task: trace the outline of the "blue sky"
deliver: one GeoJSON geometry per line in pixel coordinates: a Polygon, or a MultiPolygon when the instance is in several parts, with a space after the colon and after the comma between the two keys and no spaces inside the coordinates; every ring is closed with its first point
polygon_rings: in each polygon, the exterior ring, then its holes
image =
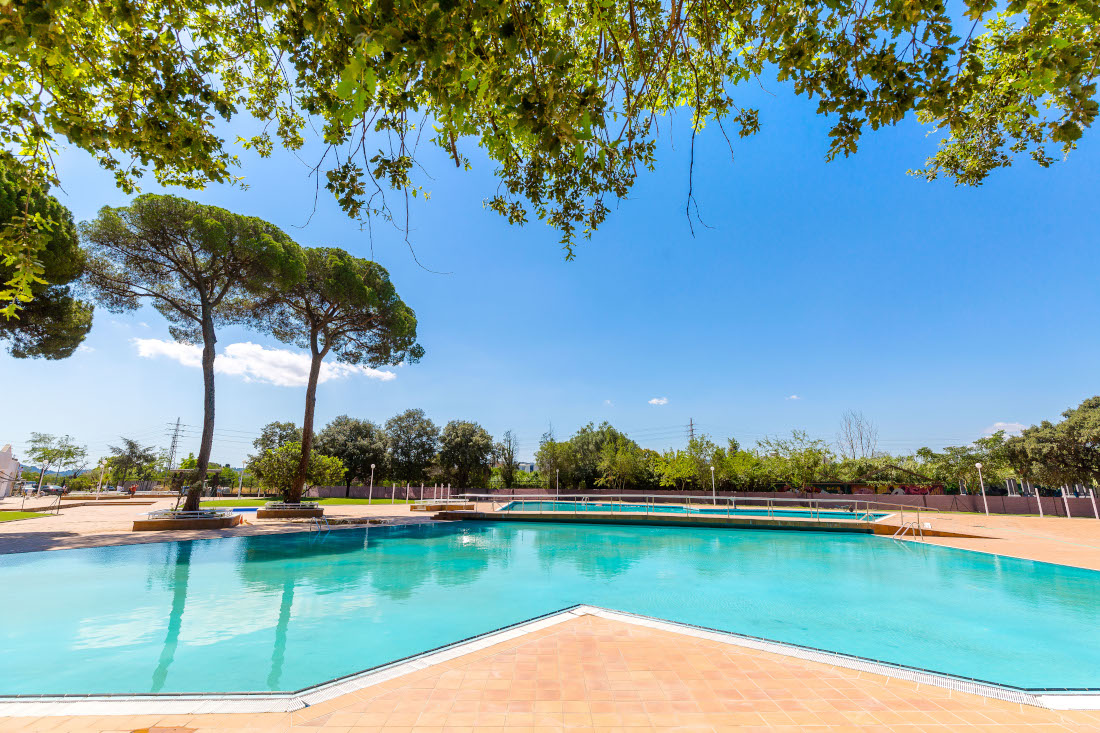
{"type": "MultiPolygon", "coordinates": [[[[489,164],[468,147],[476,170],[460,173],[440,154],[428,154],[430,202],[413,205],[413,244],[425,271],[414,262],[399,233],[384,224],[375,227],[374,252],[418,317],[425,360],[378,374],[337,374],[319,387],[318,424],[344,413],[381,422],[408,407],[421,407],[440,425],[452,419],[474,419],[495,435],[514,428],[527,458],[550,423],[561,438],[589,421],[608,420],[653,449],[681,445],[689,418],[714,438],[736,437],[743,443],[796,428],[832,440],[844,409],[860,410],[879,425],[881,447],[895,452],[969,442],[997,422],[1026,424],[1054,417],[1097,391],[1096,288],[1100,159],[1092,136],[1065,162],[1043,171],[1026,160],[972,189],[907,176],[934,148],[934,140],[915,121],[865,136],[858,156],[826,164],[827,121],[814,114],[814,103],[773,85],[767,92],[746,88],[746,103],[761,105],[762,133],[735,143],[735,160],[714,128],[696,142],[695,187],[704,221],[692,237],[685,215],[688,137],[684,119],[664,127],[657,171],[646,174],[572,263],[565,261],[555,232],[538,222],[514,228],[482,206],[495,187],[489,164]]],[[[166,447],[166,423],[201,424],[201,374],[170,346],[166,324],[153,310],[122,316],[99,310],[86,348],[66,362],[20,361],[0,355],[0,379],[7,387],[3,441],[21,449],[31,431],[72,434],[98,456],[121,434],[166,447]]],[[[239,465],[259,427],[272,420],[301,420],[305,390],[294,382],[294,356],[270,352],[285,346],[241,329],[224,329],[218,347],[236,352],[218,378],[216,460],[239,465]]],[[[242,152],[248,190],[226,187],[175,193],[273,221],[304,245],[335,245],[369,257],[368,237],[324,193],[308,227],[315,185],[296,158],[278,151],[269,161],[242,152]]],[[[65,202],[79,221],[92,217],[101,205],[124,205],[128,198],[84,155],[66,151],[61,162],[65,202]]],[[[182,443],[183,454],[197,447],[197,428],[182,443]]]]}

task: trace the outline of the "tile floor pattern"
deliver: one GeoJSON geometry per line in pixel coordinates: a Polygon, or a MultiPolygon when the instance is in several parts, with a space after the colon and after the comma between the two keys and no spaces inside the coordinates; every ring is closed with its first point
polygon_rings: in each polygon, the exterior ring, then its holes
{"type": "Polygon", "coordinates": [[[291,714],[0,718],[0,732],[148,731],[155,733],[259,733],[263,731],[294,731],[298,733],[444,733],[538,731],[619,731],[637,733],[648,730],[705,731],[965,731],[1051,731],[1100,732],[1100,712],[1061,712],[1013,704],[790,658],[590,616],[584,616],[291,714]]]}

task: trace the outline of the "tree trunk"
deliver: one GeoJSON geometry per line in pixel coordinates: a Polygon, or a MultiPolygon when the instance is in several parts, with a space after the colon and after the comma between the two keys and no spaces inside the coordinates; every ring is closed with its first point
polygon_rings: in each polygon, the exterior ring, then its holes
{"type": "Polygon", "coordinates": [[[327,348],[323,351],[318,351],[315,342],[311,345],[312,356],[307,388],[305,410],[302,429],[302,449],[298,467],[293,484],[284,501],[290,503],[300,503],[306,480],[313,439],[313,427],[317,385],[318,381],[320,368],[327,348]]]}
{"type": "Polygon", "coordinates": [[[199,452],[196,462],[195,476],[188,490],[184,511],[195,511],[199,510],[202,489],[210,458],[215,417],[215,395],[214,372],[215,348],[216,340],[213,323],[213,319],[208,307],[204,305],[202,330],[203,340],[202,367],[204,387],[204,402],[203,425],[199,452]]]}

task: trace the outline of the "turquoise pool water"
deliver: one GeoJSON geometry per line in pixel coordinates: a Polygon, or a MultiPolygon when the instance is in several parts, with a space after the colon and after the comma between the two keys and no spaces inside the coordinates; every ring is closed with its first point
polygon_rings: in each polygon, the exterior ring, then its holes
{"type": "Polygon", "coordinates": [[[773,509],[770,513],[766,507],[754,506],[747,508],[731,508],[720,505],[711,507],[692,506],[690,512],[682,505],[643,504],[564,501],[531,501],[521,500],[511,502],[502,507],[502,511],[553,512],[633,512],[665,514],[709,514],[727,516],[819,517],[824,516],[846,519],[877,520],[886,517],[889,513],[854,512],[834,510],[825,510],[821,512],[793,509],[773,509]]]}
{"type": "Polygon", "coordinates": [[[0,694],[295,690],[581,602],[1023,687],[1100,687],[1100,572],[855,535],[754,530],[497,522],[455,522],[32,553],[0,556],[5,621],[0,626],[0,694]]]}

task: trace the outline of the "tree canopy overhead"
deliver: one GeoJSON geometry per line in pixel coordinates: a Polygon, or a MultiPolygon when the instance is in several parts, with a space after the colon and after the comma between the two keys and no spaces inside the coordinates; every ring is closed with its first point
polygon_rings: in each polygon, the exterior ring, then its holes
{"type": "MultiPolygon", "coordinates": [[[[239,142],[266,155],[277,145],[298,150],[307,124],[317,125],[328,148],[314,172],[351,217],[392,216],[384,192],[417,193],[418,142],[429,139],[462,167],[469,167],[468,146],[477,145],[490,157],[502,186],[488,204],[516,224],[535,216],[558,228],[569,252],[576,237],[597,228],[610,211],[605,199],[625,196],[641,170],[654,166],[658,120],[682,106],[690,111],[694,130],[716,121],[725,135],[752,135],[760,126],[761,112],[737,104],[737,84],[770,75],[816,101],[818,112],[831,117],[827,157],[854,153],[865,130],[895,124],[909,114],[944,132],[942,147],[919,173],[975,185],[1022,153],[1047,166],[1057,151],[1068,152],[1095,118],[1099,7],[1096,3],[966,0],[964,18],[954,19],[945,3],[839,3],[816,0],[731,2],[640,0],[562,0],[521,4],[489,0],[423,6],[407,0],[362,3],[355,0],[11,0],[16,7],[0,14],[0,143],[17,152],[27,181],[56,182],[51,151],[64,141],[88,151],[130,192],[147,171],[163,182],[194,187],[236,180],[236,158],[215,125],[247,113],[261,121],[260,133],[239,142]]],[[[33,254],[34,244],[7,234],[0,244],[5,255],[33,254]]]]}
{"type": "Polygon", "coordinates": [[[18,231],[34,226],[34,222],[51,222],[46,229],[35,230],[36,252],[28,262],[17,257],[9,261],[0,254],[0,289],[5,289],[12,298],[3,309],[5,317],[0,317],[0,340],[9,341],[9,351],[15,358],[33,358],[60,359],[69,357],[83,341],[91,327],[93,306],[74,297],[69,285],[83,274],[85,262],[71,213],[42,187],[26,187],[13,167],[11,155],[0,154],[0,229],[16,237],[18,231]],[[26,293],[18,295],[17,283],[20,264],[29,267],[21,275],[32,278],[26,293]]]}

